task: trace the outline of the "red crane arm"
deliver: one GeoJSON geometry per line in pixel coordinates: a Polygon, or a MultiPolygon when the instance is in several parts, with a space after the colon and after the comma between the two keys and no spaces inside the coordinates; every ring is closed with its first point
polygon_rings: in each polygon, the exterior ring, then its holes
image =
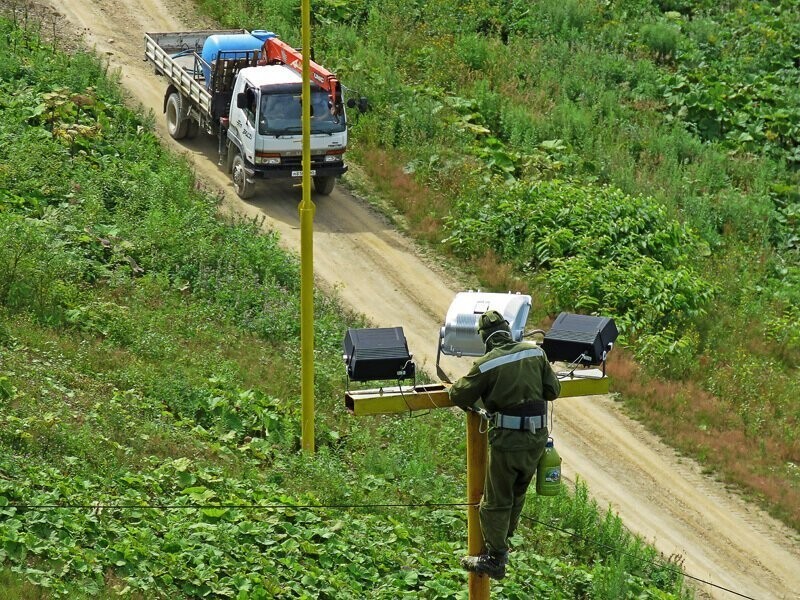
{"type": "MultiPolygon", "coordinates": [[[[302,53],[276,37],[266,39],[263,48],[262,59],[268,64],[281,64],[295,70],[298,74],[302,74],[302,53]]],[[[342,104],[341,90],[338,79],[326,69],[313,61],[309,61],[312,79],[315,83],[328,92],[333,106],[336,112],[340,112],[342,104]]]]}

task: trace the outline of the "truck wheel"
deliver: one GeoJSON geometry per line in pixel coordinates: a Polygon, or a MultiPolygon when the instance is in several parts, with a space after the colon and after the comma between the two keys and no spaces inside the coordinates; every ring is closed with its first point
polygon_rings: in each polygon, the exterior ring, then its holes
{"type": "Polygon", "coordinates": [[[313,181],[315,190],[318,194],[327,196],[331,194],[335,186],[336,178],[333,176],[316,176],[318,177],[313,177],[313,181]]]}
{"type": "Polygon", "coordinates": [[[182,100],[179,93],[172,93],[167,100],[166,113],[167,125],[169,134],[173,139],[178,140],[185,138],[189,124],[189,120],[181,117],[182,100]]]}
{"type": "Polygon", "coordinates": [[[254,195],[255,189],[255,182],[248,181],[245,167],[245,163],[241,154],[237,153],[233,158],[231,171],[234,188],[238,196],[243,199],[249,199],[254,195]]]}

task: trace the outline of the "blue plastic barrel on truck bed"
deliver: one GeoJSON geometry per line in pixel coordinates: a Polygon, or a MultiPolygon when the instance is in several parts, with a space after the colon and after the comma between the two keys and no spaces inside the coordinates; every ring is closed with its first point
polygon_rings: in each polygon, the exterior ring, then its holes
{"type": "Polygon", "coordinates": [[[250,52],[261,49],[266,39],[277,36],[273,32],[258,30],[247,34],[215,34],[208,37],[204,43],[201,55],[204,62],[202,66],[206,87],[211,88],[211,73],[210,66],[218,57],[220,52],[225,52],[225,58],[243,58],[250,52]]]}

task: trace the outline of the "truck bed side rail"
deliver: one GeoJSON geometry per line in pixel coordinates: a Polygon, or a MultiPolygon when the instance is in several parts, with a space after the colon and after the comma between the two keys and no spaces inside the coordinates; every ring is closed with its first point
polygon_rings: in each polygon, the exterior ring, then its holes
{"type": "Polygon", "coordinates": [[[154,64],[158,72],[166,76],[169,81],[207,117],[212,117],[212,95],[205,87],[201,74],[195,73],[196,69],[188,70],[172,55],[183,54],[198,64],[201,59],[198,53],[205,41],[210,35],[217,34],[241,33],[245,30],[223,30],[219,31],[160,33],[145,33],[145,58],[154,64]]]}
{"type": "Polygon", "coordinates": [[[201,53],[204,44],[207,38],[213,35],[224,35],[245,34],[249,32],[244,29],[238,29],[234,30],[210,30],[182,32],[154,32],[146,33],[146,39],[149,38],[157,45],[166,52],[170,54],[175,54],[187,50],[201,53]]]}

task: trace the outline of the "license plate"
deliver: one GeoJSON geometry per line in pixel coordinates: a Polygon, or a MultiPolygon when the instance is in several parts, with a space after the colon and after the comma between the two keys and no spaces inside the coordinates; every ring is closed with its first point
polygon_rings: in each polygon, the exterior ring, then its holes
{"type": "MultiPolygon", "coordinates": [[[[303,173],[303,171],[301,170],[291,171],[291,176],[294,177],[302,177],[303,173]]],[[[310,169],[310,173],[311,177],[316,175],[316,171],[314,169],[310,169]]]]}

